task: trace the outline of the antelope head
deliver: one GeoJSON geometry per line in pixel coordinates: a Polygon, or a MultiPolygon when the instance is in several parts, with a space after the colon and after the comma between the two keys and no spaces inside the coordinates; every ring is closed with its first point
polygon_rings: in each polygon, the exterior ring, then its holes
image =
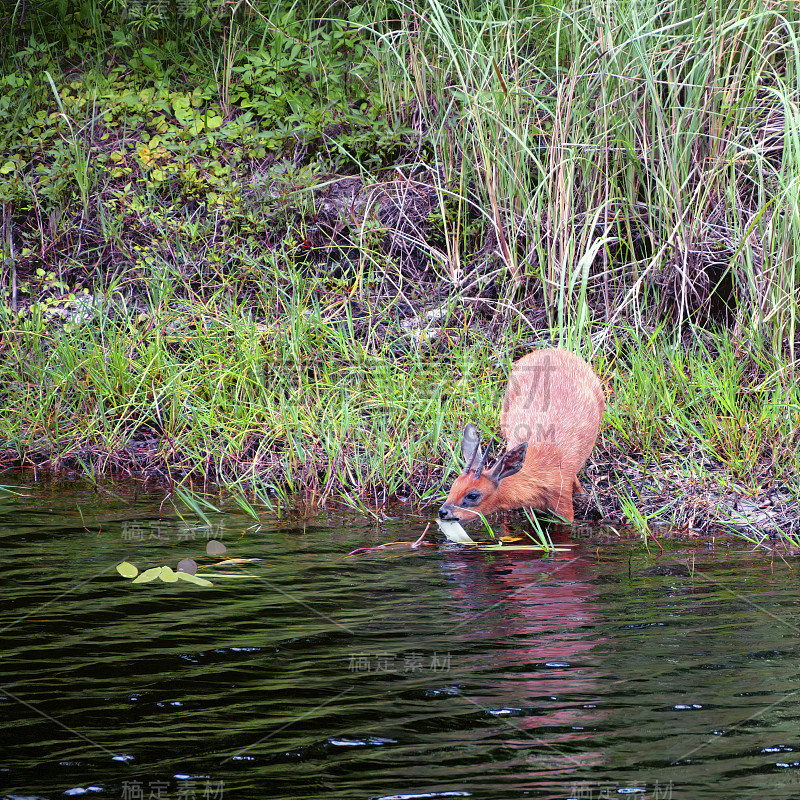
{"type": "Polygon", "coordinates": [[[463,431],[461,448],[465,466],[464,471],[452,484],[446,501],[439,509],[438,515],[441,520],[464,522],[491,513],[504,507],[499,491],[503,480],[519,472],[523,466],[528,445],[525,441],[506,452],[488,469],[484,468],[487,453],[482,451],[476,426],[470,422],[463,431]]]}

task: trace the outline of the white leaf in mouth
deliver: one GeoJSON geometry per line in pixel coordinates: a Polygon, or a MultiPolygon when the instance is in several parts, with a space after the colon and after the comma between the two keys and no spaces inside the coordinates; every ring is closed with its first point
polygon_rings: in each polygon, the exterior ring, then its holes
{"type": "Polygon", "coordinates": [[[458,521],[452,521],[437,519],[438,527],[448,540],[459,543],[474,543],[474,542],[458,521]]]}

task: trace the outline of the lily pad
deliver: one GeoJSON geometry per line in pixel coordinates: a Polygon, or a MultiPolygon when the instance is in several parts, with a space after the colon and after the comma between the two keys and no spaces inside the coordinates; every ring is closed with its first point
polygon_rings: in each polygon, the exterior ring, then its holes
{"type": "Polygon", "coordinates": [[[178,579],[198,585],[203,586],[213,586],[212,582],[196,575],[190,574],[183,572],[174,573],[178,579]]]}
{"type": "Polygon", "coordinates": [[[135,578],[139,573],[138,568],[129,562],[123,562],[118,564],[116,568],[118,572],[122,577],[129,578],[135,578]]]}
{"type": "Polygon", "coordinates": [[[193,559],[189,558],[185,558],[180,561],[177,566],[177,571],[180,573],[185,573],[191,575],[197,574],[198,567],[197,563],[193,559]]]}
{"type": "Polygon", "coordinates": [[[228,550],[223,543],[217,540],[211,540],[207,542],[206,550],[209,555],[214,556],[218,556],[223,554],[228,550]]]}
{"type": "Polygon", "coordinates": [[[134,579],[133,583],[143,583],[150,582],[157,579],[160,575],[163,568],[161,567],[155,567],[147,570],[134,579]]]}

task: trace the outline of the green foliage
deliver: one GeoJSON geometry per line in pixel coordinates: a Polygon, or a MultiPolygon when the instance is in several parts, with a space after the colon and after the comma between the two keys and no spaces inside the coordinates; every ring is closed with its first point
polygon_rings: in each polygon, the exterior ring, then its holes
{"type": "Polygon", "coordinates": [[[239,241],[246,254],[262,249],[273,210],[280,215],[284,235],[295,226],[296,212],[284,213],[291,204],[280,198],[260,204],[252,189],[265,165],[288,160],[301,171],[341,171],[359,174],[393,164],[408,148],[408,131],[370,87],[379,67],[367,29],[371,19],[362,6],[345,9],[344,16],[330,15],[327,7],[263,4],[247,15],[215,1],[189,20],[159,14],[157,3],[43,4],[30,9],[17,36],[6,42],[4,74],[0,74],[0,139],[4,155],[0,168],[0,200],[14,219],[20,276],[42,266],[61,273],[79,261],[94,260],[85,243],[105,253],[110,248],[130,266],[146,270],[171,252],[176,237],[200,239],[191,260],[206,274],[219,274],[226,267],[203,240],[207,228],[239,241]],[[308,161],[296,163],[298,149],[308,161]]]}
{"type": "Polygon", "coordinates": [[[193,574],[173,569],[167,565],[151,568],[139,574],[138,567],[128,562],[122,562],[116,567],[117,571],[122,577],[132,579],[132,583],[148,583],[157,580],[167,583],[175,583],[180,580],[204,587],[213,586],[212,582],[193,574]]]}
{"type": "Polygon", "coordinates": [[[723,335],[685,348],[661,341],[633,349],[614,363],[614,397],[607,410],[608,435],[616,441],[621,450],[644,461],[667,454],[691,465],[699,461],[711,465],[724,465],[728,479],[756,494],[773,472],[787,479],[795,468],[800,451],[796,425],[800,415],[800,392],[784,364],[723,335]]]}

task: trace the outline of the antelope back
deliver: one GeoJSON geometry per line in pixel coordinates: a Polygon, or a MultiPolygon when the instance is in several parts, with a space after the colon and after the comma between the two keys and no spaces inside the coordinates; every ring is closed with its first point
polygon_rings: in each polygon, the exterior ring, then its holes
{"type": "Polygon", "coordinates": [[[532,352],[515,363],[511,373],[501,412],[501,428],[509,448],[521,442],[528,442],[531,448],[529,455],[543,466],[554,461],[563,472],[577,473],[588,457],[595,443],[605,405],[605,399],[598,378],[588,364],[575,354],[556,348],[532,352]]]}

